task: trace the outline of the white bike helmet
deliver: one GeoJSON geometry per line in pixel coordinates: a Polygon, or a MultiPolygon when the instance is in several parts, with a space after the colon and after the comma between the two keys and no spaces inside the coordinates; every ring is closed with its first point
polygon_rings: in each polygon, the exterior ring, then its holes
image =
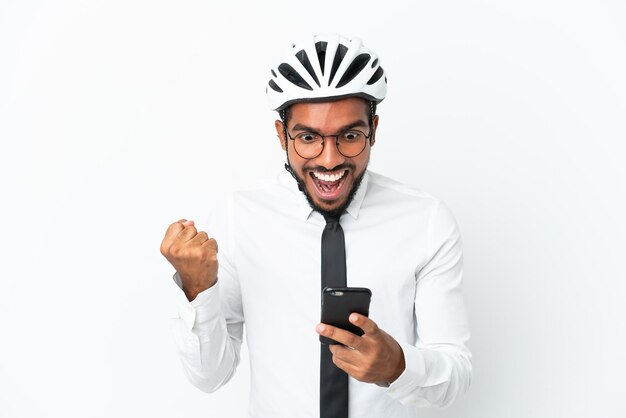
{"type": "Polygon", "coordinates": [[[271,77],[266,88],[267,97],[270,107],[279,112],[294,103],[319,101],[323,99],[336,99],[344,97],[361,97],[371,102],[380,103],[385,97],[387,86],[387,80],[376,53],[363,46],[361,40],[357,38],[349,39],[336,34],[318,35],[307,41],[291,44],[284,60],[278,66],[271,69],[271,77]]]}

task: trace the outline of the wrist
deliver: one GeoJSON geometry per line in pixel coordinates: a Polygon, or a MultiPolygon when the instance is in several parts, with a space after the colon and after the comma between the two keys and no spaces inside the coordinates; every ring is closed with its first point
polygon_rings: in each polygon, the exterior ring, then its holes
{"type": "Polygon", "coordinates": [[[395,367],[393,372],[390,376],[388,381],[386,381],[390,384],[394,382],[400,377],[406,368],[405,358],[404,357],[404,353],[399,345],[398,344],[399,354],[399,359],[396,363],[396,367],[395,367]]]}
{"type": "Polygon", "coordinates": [[[200,292],[201,291],[194,291],[187,289],[183,289],[183,291],[188,301],[191,302],[195,299],[200,292]]]}
{"type": "Polygon", "coordinates": [[[189,302],[193,301],[197,296],[200,293],[204,291],[213,286],[214,282],[210,285],[198,286],[184,286],[184,284],[182,289],[189,302]]]}
{"type": "Polygon", "coordinates": [[[179,273],[181,281],[180,286],[183,291],[189,302],[193,301],[197,296],[200,293],[214,286],[217,281],[217,277],[213,279],[203,280],[201,281],[179,273]]]}

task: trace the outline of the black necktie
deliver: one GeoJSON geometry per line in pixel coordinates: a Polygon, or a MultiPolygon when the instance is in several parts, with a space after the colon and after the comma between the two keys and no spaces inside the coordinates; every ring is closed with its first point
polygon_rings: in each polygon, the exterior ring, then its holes
{"type": "MultiPolygon", "coordinates": [[[[348,418],[348,375],[342,370],[335,366],[332,360],[332,354],[327,345],[321,343],[320,384],[320,418],[348,418]]],[[[339,217],[335,218],[325,217],[326,225],[322,235],[321,248],[321,286],[322,290],[326,287],[346,287],[346,280],[345,242],[343,230],[339,222],[339,217]]]]}

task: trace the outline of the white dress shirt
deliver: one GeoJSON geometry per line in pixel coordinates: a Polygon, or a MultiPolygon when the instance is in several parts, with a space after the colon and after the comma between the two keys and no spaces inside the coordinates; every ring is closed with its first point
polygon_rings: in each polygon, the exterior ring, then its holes
{"type": "MultiPolygon", "coordinates": [[[[180,278],[174,274],[179,300],[179,319],[175,320],[174,333],[186,374],[193,385],[206,392],[215,391],[232,377],[238,364],[245,323],[251,371],[249,417],[319,417],[320,343],[314,326],[320,322],[321,280],[321,235],[326,223],[320,214],[312,210],[291,176],[285,171],[275,181],[258,188],[233,193],[210,213],[207,232],[218,241],[218,282],[189,303],[180,289],[180,278]]],[[[360,188],[340,221],[345,234],[347,285],[372,289],[370,318],[400,343],[407,369],[387,388],[349,378],[349,412],[351,418],[416,417],[418,406],[446,406],[469,388],[471,376],[471,355],[466,345],[470,334],[462,292],[462,245],[458,227],[449,209],[435,197],[367,170],[360,188]]]]}

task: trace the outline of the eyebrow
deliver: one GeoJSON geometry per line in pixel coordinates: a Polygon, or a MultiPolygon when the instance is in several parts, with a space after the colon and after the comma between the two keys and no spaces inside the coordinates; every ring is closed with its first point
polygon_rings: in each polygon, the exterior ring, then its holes
{"type": "MultiPolygon", "coordinates": [[[[362,120],[358,120],[343,126],[338,129],[337,132],[343,132],[350,129],[358,127],[367,127],[368,125],[362,120]]],[[[298,131],[303,131],[315,133],[322,135],[317,129],[298,123],[291,129],[298,131]]]]}

